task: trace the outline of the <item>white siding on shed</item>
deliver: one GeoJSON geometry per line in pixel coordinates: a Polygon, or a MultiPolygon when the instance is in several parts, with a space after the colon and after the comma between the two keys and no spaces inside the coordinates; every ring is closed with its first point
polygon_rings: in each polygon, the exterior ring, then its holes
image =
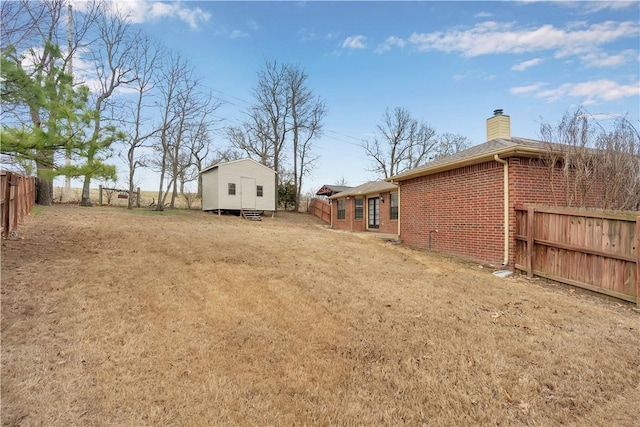
{"type": "Polygon", "coordinates": [[[217,181],[218,169],[216,168],[202,174],[202,210],[218,210],[218,190],[217,181]]]}
{"type": "Polygon", "coordinates": [[[202,170],[203,193],[202,210],[239,210],[243,208],[243,202],[246,210],[248,205],[255,204],[255,209],[262,211],[274,211],[276,202],[275,171],[249,158],[225,163],[218,164],[202,170]],[[235,184],[235,195],[229,195],[229,183],[235,184]],[[262,198],[257,196],[257,186],[263,186],[262,198]],[[251,204],[250,198],[255,202],[251,204]]]}

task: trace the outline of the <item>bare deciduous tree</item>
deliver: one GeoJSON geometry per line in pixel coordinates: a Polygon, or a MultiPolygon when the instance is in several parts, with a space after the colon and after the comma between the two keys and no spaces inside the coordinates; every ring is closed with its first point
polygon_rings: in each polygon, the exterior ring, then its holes
{"type": "MultiPolygon", "coordinates": [[[[128,139],[125,145],[127,149],[126,154],[126,160],[128,167],[129,194],[133,194],[135,179],[135,173],[138,168],[146,165],[146,158],[137,156],[136,150],[146,145],[151,138],[160,131],[152,125],[151,114],[154,109],[152,102],[154,88],[157,83],[157,68],[163,56],[162,49],[155,44],[146,36],[138,34],[136,38],[132,52],[132,70],[136,77],[130,86],[135,92],[134,101],[129,105],[127,110],[131,121],[128,127],[128,139]]],[[[127,205],[128,209],[133,209],[133,201],[130,196],[127,205]]]]}
{"type": "Polygon", "coordinates": [[[437,136],[437,144],[435,149],[436,153],[433,159],[435,159],[451,155],[466,149],[470,147],[470,142],[468,138],[462,135],[449,133],[445,133],[437,136]]]}
{"type": "Polygon", "coordinates": [[[273,169],[278,173],[288,130],[288,121],[291,109],[291,105],[288,98],[287,83],[287,68],[280,65],[275,61],[267,61],[264,66],[258,73],[258,83],[253,92],[256,103],[251,112],[252,124],[252,131],[259,141],[264,141],[268,143],[273,169]]]}
{"type": "Polygon", "coordinates": [[[198,170],[195,165],[200,164],[209,151],[210,141],[208,128],[210,124],[211,115],[221,104],[210,94],[203,93],[198,79],[193,79],[183,87],[184,91],[178,97],[178,119],[176,124],[173,150],[173,154],[170,158],[171,167],[171,175],[173,179],[173,189],[170,204],[170,208],[174,207],[178,193],[184,193],[184,183],[198,179],[198,170]]]}
{"type": "Polygon", "coordinates": [[[582,107],[572,112],[566,112],[556,126],[542,121],[540,129],[540,136],[547,146],[543,159],[548,167],[550,188],[554,197],[558,200],[556,187],[560,188],[565,196],[561,203],[566,206],[575,206],[584,207],[590,201],[599,203],[599,207],[606,209],[640,210],[640,136],[632,124],[625,118],[617,118],[609,131],[582,107]],[[596,191],[600,198],[589,194],[596,191]],[[562,183],[556,184],[559,176],[562,183]]]}
{"type": "MultiPolygon", "coordinates": [[[[198,78],[195,77],[191,65],[183,58],[178,55],[168,59],[160,86],[162,94],[162,110],[163,118],[156,149],[159,153],[156,165],[160,173],[160,178],[157,210],[162,210],[168,194],[171,188],[171,199],[169,206],[173,209],[178,193],[178,185],[184,186],[187,176],[188,169],[194,166],[193,158],[195,153],[203,160],[203,153],[207,152],[209,143],[208,130],[211,120],[211,115],[220,105],[218,101],[209,94],[203,92],[198,78]],[[169,178],[165,192],[163,185],[165,177],[169,178]]],[[[191,173],[189,178],[194,180],[197,174],[191,173]]]]}
{"type": "MultiPolygon", "coordinates": [[[[202,196],[202,178],[199,173],[212,150],[211,141],[211,134],[209,128],[205,122],[207,115],[200,117],[203,121],[194,126],[193,133],[190,138],[189,149],[191,156],[193,169],[190,172],[190,176],[188,180],[197,180],[197,190],[194,197],[201,198],[202,196]]],[[[181,187],[184,186],[184,182],[181,182],[181,187]]]]}
{"type": "MultiPolygon", "coordinates": [[[[594,161],[593,145],[595,130],[587,115],[580,109],[572,113],[566,113],[557,125],[553,126],[547,123],[542,123],[540,129],[541,138],[548,146],[546,159],[550,172],[550,178],[554,175],[553,169],[558,167],[557,161],[561,161],[559,165],[562,169],[562,185],[566,206],[585,206],[586,196],[593,184],[595,176],[593,171],[594,161]]],[[[549,182],[553,189],[553,181],[549,182]]]]}
{"type": "Polygon", "coordinates": [[[267,61],[258,73],[258,83],[253,93],[256,103],[247,110],[247,118],[242,125],[228,128],[227,134],[233,146],[280,173],[287,152],[291,154],[293,176],[288,185],[293,184],[295,191],[295,207],[299,204],[303,180],[311,170],[317,157],[312,154],[312,142],[320,135],[323,120],[326,114],[326,107],[324,102],[314,95],[308,84],[308,76],[300,67],[289,64],[280,64],[275,61],[267,61]],[[287,150],[289,141],[291,152],[287,150]]]}
{"type": "Polygon", "coordinates": [[[640,136],[636,128],[625,118],[616,118],[614,128],[609,131],[602,131],[598,136],[595,143],[597,150],[595,168],[595,177],[597,182],[603,183],[603,208],[608,209],[633,210],[640,211],[640,136]]]}
{"type": "Polygon", "coordinates": [[[431,127],[414,119],[406,108],[397,107],[392,110],[387,109],[383,116],[382,123],[377,126],[377,135],[371,140],[364,141],[362,144],[367,156],[373,161],[371,170],[386,178],[418,166],[436,155],[435,149],[438,143],[435,130],[431,127]]]}
{"type": "Polygon", "coordinates": [[[296,66],[286,66],[286,77],[288,89],[288,98],[291,105],[291,121],[293,164],[293,179],[296,193],[294,210],[298,212],[302,189],[303,179],[311,171],[313,163],[318,158],[312,154],[312,141],[321,134],[323,120],[326,114],[325,102],[315,96],[307,84],[308,76],[302,69],[296,66]]]}
{"type": "Polygon", "coordinates": [[[130,84],[137,78],[133,72],[132,54],[136,39],[132,37],[128,19],[119,13],[106,10],[107,5],[103,5],[96,21],[96,38],[89,47],[88,59],[93,63],[96,83],[93,111],[91,119],[93,123],[92,131],[85,150],[82,156],[86,163],[82,167],[84,178],[81,206],[91,206],[90,189],[91,178],[97,175],[115,174],[115,167],[111,173],[109,168],[102,162],[112,143],[124,136],[116,132],[112,113],[115,105],[114,96],[116,90],[121,86],[130,84]]]}
{"type": "Polygon", "coordinates": [[[345,177],[343,176],[335,182],[335,185],[340,186],[347,186],[349,185],[345,177]]]}
{"type": "Polygon", "coordinates": [[[164,188],[164,182],[167,171],[168,159],[171,149],[171,130],[177,118],[174,104],[176,95],[180,90],[180,84],[187,74],[189,70],[188,65],[184,59],[179,56],[172,56],[165,58],[161,67],[160,83],[159,85],[160,99],[158,105],[161,109],[161,122],[159,128],[160,130],[157,142],[153,148],[159,153],[159,157],[155,163],[160,174],[158,194],[156,210],[161,211],[164,209],[164,201],[165,197],[164,188]]]}
{"type": "Polygon", "coordinates": [[[268,139],[254,131],[254,129],[261,129],[265,127],[262,123],[254,123],[262,118],[257,114],[253,115],[240,126],[232,126],[227,129],[227,137],[234,148],[244,153],[248,156],[255,159],[262,164],[266,166],[273,167],[273,148],[268,139]]]}

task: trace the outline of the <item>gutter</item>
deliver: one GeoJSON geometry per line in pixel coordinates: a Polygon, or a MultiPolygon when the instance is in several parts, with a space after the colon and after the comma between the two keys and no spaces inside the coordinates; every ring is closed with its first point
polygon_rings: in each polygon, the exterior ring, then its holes
{"type": "Polygon", "coordinates": [[[495,161],[504,165],[504,178],[503,187],[504,199],[503,203],[504,207],[504,253],[503,266],[507,266],[509,263],[509,204],[508,206],[509,198],[509,173],[508,162],[500,158],[498,154],[494,154],[494,159],[495,161]]]}
{"type": "Polygon", "coordinates": [[[538,157],[546,152],[539,148],[520,145],[515,147],[508,147],[483,153],[464,159],[451,161],[434,167],[405,172],[389,178],[384,179],[389,182],[396,183],[407,180],[444,171],[479,163],[486,161],[495,160],[495,155],[510,156],[519,154],[529,157],[538,157]]]}

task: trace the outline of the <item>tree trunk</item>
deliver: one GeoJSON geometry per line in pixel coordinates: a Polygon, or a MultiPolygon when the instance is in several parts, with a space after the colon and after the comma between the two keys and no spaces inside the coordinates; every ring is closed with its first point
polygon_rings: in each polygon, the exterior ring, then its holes
{"type": "Polygon", "coordinates": [[[82,192],[81,202],[80,205],[86,207],[91,207],[92,205],[90,194],[90,183],[91,179],[89,175],[85,175],[84,180],[82,192]]]}
{"type": "Polygon", "coordinates": [[[274,215],[275,217],[275,213],[278,211],[279,195],[279,179],[277,171],[275,175],[274,173],[275,185],[275,202],[274,215]]]}
{"type": "MultiPolygon", "coordinates": [[[[129,195],[127,203],[127,209],[132,210],[133,208],[133,197],[132,197],[134,189],[134,185],[133,181],[134,175],[134,169],[130,169],[129,180],[129,195]]],[[[137,204],[139,204],[139,200],[136,200],[137,204]]],[[[138,199],[140,195],[138,194],[138,199]]]]}
{"type": "MultiPolygon", "coordinates": [[[[163,211],[163,205],[162,201],[163,191],[163,187],[165,171],[164,163],[161,169],[161,170],[159,186],[158,195],[158,199],[155,210],[158,211],[163,211]]],[[[163,161],[164,162],[164,158],[163,161]]]]}
{"type": "Polygon", "coordinates": [[[46,172],[52,170],[38,164],[37,174],[38,176],[37,182],[36,197],[36,203],[40,205],[47,206],[52,205],[53,199],[53,182],[48,176],[46,172]]]}
{"type": "Polygon", "coordinates": [[[177,178],[174,178],[172,186],[172,193],[171,197],[170,206],[171,209],[175,208],[175,202],[177,194],[178,189],[177,188],[177,178]]]}

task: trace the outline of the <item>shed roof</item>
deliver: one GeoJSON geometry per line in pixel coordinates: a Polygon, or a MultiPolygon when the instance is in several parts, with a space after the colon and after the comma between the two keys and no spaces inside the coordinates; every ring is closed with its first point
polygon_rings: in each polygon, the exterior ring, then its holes
{"type": "Polygon", "coordinates": [[[496,154],[502,157],[522,156],[525,157],[538,157],[550,150],[555,151],[561,151],[560,144],[551,143],[523,138],[516,137],[509,139],[494,139],[459,152],[435,160],[424,165],[396,175],[387,179],[387,181],[394,182],[402,181],[421,176],[428,175],[469,165],[485,162],[493,159],[496,154]]]}
{"type": "Polygon", "coordinates": [[[335,199],[344,197],[349,196],[361,196],[373,194],[379,194],[377,193],[392,191],[397,189],[397,185],[383,180],[381,181],[371,181],[350,189],[346,191],[330,196],[329,199],[335,199]]]}
{"type": "Polygon", "coordinates": [[[316,194],[316,195],[323,196],[330,196],[334,194],[349,190],[350,189],[354,187],[347,186],[329,185],[325,185],[319,189],[316,194]]]}
{"type": "Polygon", "coordinates": [[[201,174],[214,169],[231,164],[248,161],[253,163],[274,173],[278,173],[276,171],[258,162],[253,159],[246,157],[248,158],[244,158],[232,161],[226,162],[221,162],[207,167],[201,170],[200,173],[201,174]]]}

